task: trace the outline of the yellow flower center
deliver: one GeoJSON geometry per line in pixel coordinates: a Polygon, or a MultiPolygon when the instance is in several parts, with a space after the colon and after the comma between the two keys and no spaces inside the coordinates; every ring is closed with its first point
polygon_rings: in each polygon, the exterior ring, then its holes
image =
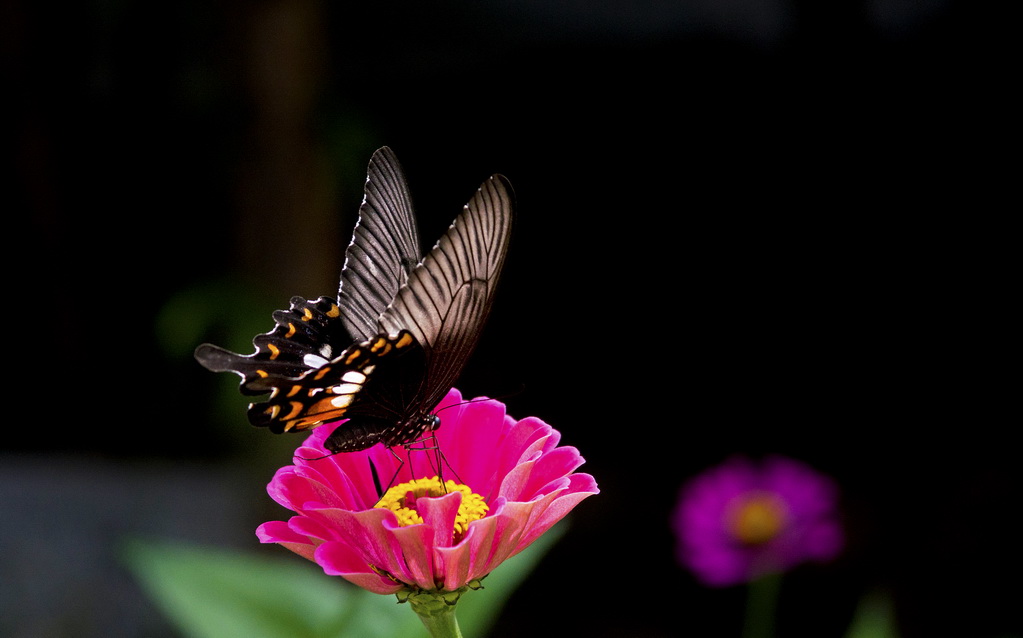
{"type": "Polygon", "coordinates": [[[729,530],[735,538],[748,545],[756,545],[765,543],[775,538],[787,523],[788,513],[784,503],[773,493],[758,492],[744,495],[738,498],[729,509],[726,519],[729,530]]]}
{"type": "Polygon", "coordinates": [[[454,542],[458,542],[472,521],[485,517],[489,509],[482,496],[472,492],[468,486],[456,483],[452,480],[448,480],[442,485],[438,476],[428,479],[417,479],[391,487],[374,507],[386,508],[394,511],[401,527],[424,523],[416,508],[416,500],[423,497],[437,497],[457,491],[463,494],[461,503],[455,518],[454,527],[454,542]]]}

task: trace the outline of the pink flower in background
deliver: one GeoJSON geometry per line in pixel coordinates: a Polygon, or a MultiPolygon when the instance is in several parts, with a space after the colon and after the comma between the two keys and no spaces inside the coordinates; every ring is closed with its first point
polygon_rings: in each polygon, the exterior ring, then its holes
{"type": "MultiPolygon", "coordinates": [[[[395,593],[403,589],[453,592],[489,574],[500,563],[523,550],[585,498],[599,492],[591,475],[573,472],[584,462],[575,447],[559,447],[560,433],[533,416],[517,422],[506,414],[504,404],[491,399],[461,404],[461,394],[453,389],[437,408],[443,424],[435,433],[450,469],[445,465],[446,489],[437,482],[425,451],[415,451],[393,483],[400,483],[381,500],[371,474],[371,461],[383,482],[389,480],[401,464],[389,450],[379,445],[365,451],[327,456],[322,444],[336,425],[318,426],[295,454],[294,464],[279,469],[267,489],[276,501],[297,514],[286,521],[267,521],[256,530],[263,543],[278,543],[321,566],[327,574],[340,576],[375,593],[395,593]]],[[[394,451],[404,459],[404,449],[394,451]]]]}
{"type": "Polygon", "coordinates": [[[759,462],[740,457],[734,458],[697,476],[683,486],[671,520],[677,539],[678,559],[706,585],[725,586],[747,582],[765,574],[787,570],[802,562],[831,560],[840,552],[844,541],[837,508],[838,494],[836,486],[830,478],[793,459],[775,456],[759,462]]]}

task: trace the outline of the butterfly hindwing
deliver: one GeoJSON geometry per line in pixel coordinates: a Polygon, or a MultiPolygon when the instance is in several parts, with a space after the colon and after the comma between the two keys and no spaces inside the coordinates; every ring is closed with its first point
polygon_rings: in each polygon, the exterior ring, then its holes
{"type": "Polygon", "coordinates": [[[292,298],[289,310],[275,310],[273,317],[276,325],[270,332],[258,335],[252,340],[257,352],[250,355],[240,355],[210,344],[203,344],[196,349],[195,357],[207,369],[218,372],[230,371],[239,374],[242,378],[240,389],[243,394],[252,395],[264,394],[271,391],[281,383],[281,379],[294,378],[331,360],[350,344],[351,340],[340,320],[340,309],[335,301],[326,297],[310,300],[297,296],[292,298]]]}
{"type": "MultiPolygon", "coordinates": [[[[377,417],[383,418],[391,415],[370,401],[374,387],[388,384],[389,378],[402,368],[400,360],[409,352],[422,352],[406,330],[392,336],[379,336],[352,345],[335,359],[294,378],[279,378],[274,380],[275,386],[267,400],[250,405],[248,413],[251,424],[268,428],[274,433],[301,431],[324,423],[355,416],[377,417]]],[[[415,355],[406,360],[414,366],[415,355]]]]}

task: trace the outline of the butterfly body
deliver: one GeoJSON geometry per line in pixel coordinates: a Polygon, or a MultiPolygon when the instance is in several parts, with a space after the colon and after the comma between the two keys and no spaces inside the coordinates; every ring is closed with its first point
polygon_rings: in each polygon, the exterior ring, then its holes
{"type": "Polygon", "coordinates": [[[249,422],[277,433],[300,431],[346,418],[324,442],[330,452],[353,452],[381,443],[390,447],[409,444],[440,425],[432,411],[457,380],[477,342],[492,305],[494,290],[505,258],[512,222],[512,193],[507,180],[498,174],[486,181],[427,255],[419,255],[418,235],[404,176],[392,152],[385,147],[375,153],[368,172],[366,194],[346,257],[337,301],[324,296],[312,301],[294,296],[289,309],[274,311],[275,329],[254,338],[255,353],[243,356],[206,343],[196,350],[196,359],[211,371],[233,371],[242,377],[240,390],[245,395],[269,394],[266,400],[249,405],[249,422]]]}

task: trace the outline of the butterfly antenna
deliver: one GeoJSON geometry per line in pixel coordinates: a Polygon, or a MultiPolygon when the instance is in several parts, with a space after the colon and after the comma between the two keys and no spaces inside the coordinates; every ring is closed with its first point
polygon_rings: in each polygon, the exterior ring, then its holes
{"type": "Polygon", "coordinates": [[[444,410],[469,404],[479,402],[494,400],[502,401],[512,397],[518,396],[524,393],[525,389],[524,385],[517,391],[492,397],[478,397],[471,399],[458,402],[439,409],[433,414],[438,414],[444,410]]]}
{"type": "Polygon", "coordinates": [[[292,456],[294,458],[309,462],[316,461],[328,458],[334,456],[338,452],[333,452],[321,456],[313,457],[304,457],[296,453],[292,456]]]}

